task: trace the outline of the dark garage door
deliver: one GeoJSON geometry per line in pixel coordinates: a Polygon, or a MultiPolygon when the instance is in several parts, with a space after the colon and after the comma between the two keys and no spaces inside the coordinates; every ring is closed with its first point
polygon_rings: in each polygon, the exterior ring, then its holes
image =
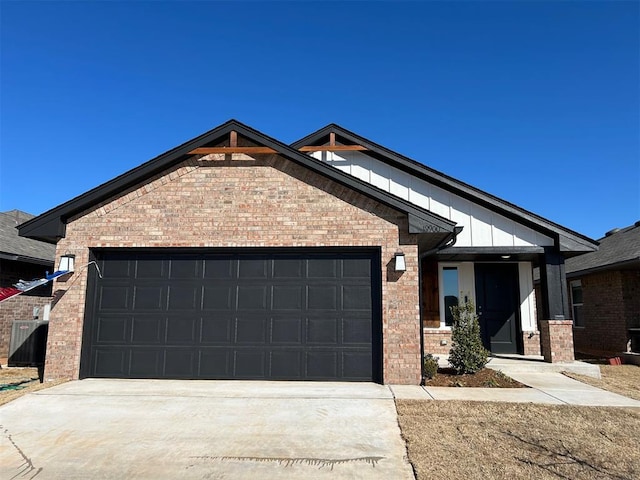
{"type": "Polygon", "coordinates": [[[371,286],[380,284],[375,252],[352,252],[314,253],[287,250],[283,252],[204,253],[112,251],[94,252],[103,274],[102,280],[94,273],[90,277],[81,369],[81,377],[224,379],[378,381],[380,374],[379,292],[371,286]]]}

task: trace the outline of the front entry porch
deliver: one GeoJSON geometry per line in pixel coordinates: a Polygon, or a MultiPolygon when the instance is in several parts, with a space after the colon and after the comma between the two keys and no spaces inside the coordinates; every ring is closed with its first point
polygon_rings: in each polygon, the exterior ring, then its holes
{"type": "Polygon", "coordinates": [[[573,362],[572,322],[564,309],[566,289],[563,285],[563,262],[560,256],[538,246],[523,251],[490,249],[490,253],[483,249],[447,248],[429,256],[424,256],[421,261],[421,313],[424,354],[448,355],[451,345],[451,328],[453,324],[450,307],[468,301],[474,302],[479,319],[483,344],[493,355],[542,356],[546,362],[573,362]],[[545,276],[539,296],[539,309],[536,309],[536,294],[534,290],[533,267],[540,267],[541,275],[545,276]]]}

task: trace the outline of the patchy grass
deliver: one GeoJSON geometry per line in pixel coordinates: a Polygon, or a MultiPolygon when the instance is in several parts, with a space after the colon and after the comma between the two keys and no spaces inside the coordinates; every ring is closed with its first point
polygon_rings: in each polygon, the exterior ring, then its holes
{"type": "Polygon", "coordinates": [[[603,479],[630,480],[640,478],[640,410],[599,407],[555,406],[490,402],[434,401],[397,400],[398,420],[407,445],[409,458],[419,480],[433,479],[488,478],[497,480],[530,479],[603,479]]]}
{"type": "Polygon", "coordinates": [[[20,397],[29,393],[48,388],[65,382],[64,380],[51,382],[41,383],[39,381],[37,368],[8,367],[0,369],[0,405],[3,405],[20,397]]]}
{"type": "Polygon", "coordinates": [[[466,374],[458,375],[453,368],[439,368],[435,377],[425,380],[425,386],[430,387],[467,387],[490,388],[528,388],[527,386],[511,378],[499,371],[487,368],[485,368],[474,374],[466,374]]]}
{"type": "Polygon", "coordinates": [[[590,385],[616,393],[640,401],[640,366],[634,365],[599,365],[602,378],[598,379],[569,372],[563,372],[566,376],[590,385]]]}

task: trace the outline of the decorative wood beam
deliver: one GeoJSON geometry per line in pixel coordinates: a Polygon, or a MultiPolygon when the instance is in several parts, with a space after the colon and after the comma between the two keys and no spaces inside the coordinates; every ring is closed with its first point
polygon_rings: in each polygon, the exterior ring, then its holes
{"type": "Polygon", "coordinates": [[[240,153],[253,154],[273,154],[277,151],[269,147],[261,147],[237,146],[235,147],[203,147],[197,148],[187,153],[190,154],[217,154],[221,153],[226,154],[240,153]]]}
{"type": "Polygon", "coordinates": [[[237,147],[237,132],[232,130],[231,132],[230,130],[230,147],[237,147]]]}
{"type": "Polygon", "coordinates": [[[362,151],[369,150],[365,147],[360,145],[327,145],[323,146],[304,146],[298,149],[302,152],[315,151],[362,151]]]}
{"type": "Polygon", "coordinates": [[[335,146],[335,132],[330,132],[329,137],[329,145],[331,146],[335,146]]]}
{"type": "MultiPolygon", "coordinates": [[[[275,149],[268,147],[236,146],[231,146],[229,147],[200,147],[192,150],[187,154],[224,154],[243,153],[251,155],[252,154],[272,154],[277,153],[275,149]]],[[[367,148],[359,145],[332,145],[327,146],[305,146],[300,148],[299,151],[303,152],[324,151],[363,151],[368,150],[367,148]]]]}

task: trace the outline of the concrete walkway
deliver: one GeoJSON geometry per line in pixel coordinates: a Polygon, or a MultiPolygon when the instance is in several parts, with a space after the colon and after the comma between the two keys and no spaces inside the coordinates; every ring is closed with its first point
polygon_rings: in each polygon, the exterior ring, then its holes
{"type": "Polygon", "coordinates": [[[54,479],[266,479],[299,478],[310,479],[414,479],[399,430],[393,397],[388,387],[370,383],[252,382],[87,379],[61,385],[27,395],[0,407],[0,479],[54,479]]]}
{"type": "Polygon", "coordinates": [[[640,402],[572,379],[558,372],[564,370],[600,378],[598,366],[576,361],[568,364],[551,364],[538,361],[536,357],[524,358],[492,357],[487,367],[502,371],[506,375],[532,388],[469,388],[447,387],[391,386],[395,397],[400,399],[457,400],[537,403],[548,404],[562,404],[592,406],[634,407],[640,408],[640,402]]]}

